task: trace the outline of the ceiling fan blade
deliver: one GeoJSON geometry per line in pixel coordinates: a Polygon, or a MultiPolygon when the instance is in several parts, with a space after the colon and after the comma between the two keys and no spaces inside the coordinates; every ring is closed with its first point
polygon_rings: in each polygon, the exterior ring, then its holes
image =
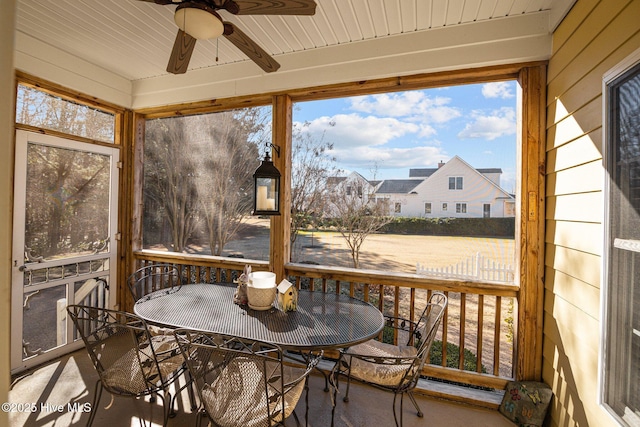
{"type": "Polygon", "coordinates": [[[255,15],[259,14],[264,15],[315,15],[316,5],[315,0],[227,0],[222,7],[231,13],[238,15],[255,15]]]}
{"type": "Polygon", "coordinates": [[[196,43],[196,39],[179,29],[178,31],[166,70],[170,73],[175,74],[182,74],[187,71],[188,65],[196,43]]]}
{"type": "Polygon", "coordinates": [[[141,1],[149,2],[161,5],[166,5],[170,4],[179,3],[182,1],[180,0],[175,1],[171,0],[138,0],[141,1]]]}
{"type": "Polygon", "coordinates": [[[276,61],[247,35],[232,24],[228,22],[224,22],[225,31],[224,32],[224,36],[247,56],[266,72],[274,72],[280,68],[280,64],[276,61]]]}

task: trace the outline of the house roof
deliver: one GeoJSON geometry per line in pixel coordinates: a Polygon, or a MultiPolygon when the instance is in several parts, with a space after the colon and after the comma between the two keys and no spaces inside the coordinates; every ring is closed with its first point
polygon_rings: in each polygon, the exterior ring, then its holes
{"type": "Polygon", "coordinates": [[[347,179],[347,177],[340,176],[336,177],[337,176],[327,177],[327,184],[331,186],[334,186],[339,184],[347,179]]]}
{"type": "Polygon", "coordinates": [[[384,180],[380,186],[376,191],[376,193],[385,193],[408,194],[423,181],[420,180],[410,179],[392,179],[390,180],[384,180]]]}
{"type": "Polygon", "coordinates": [[[352,181],[356,180],[361,182],[365,182],[374,187],[378,185],[382,181],[378,180],[368,180],[363,176],[359,173],[354,171],[350,175],[346,176],[332,176],[327,178],[327,184],[331,186],[337,185],[349,179],[352,181]]]}
{"type": "Polygon", "coordinates": [[[412,178],[420,178],[424,177],[425,178],[430,177],[433,173],[437,171],[437,168],[411,168],[409,171],[409,177],[412,178]]]}
{"type": "MultiPolygon", "coordinates": [[[[428,178],[439,169],[437,168],[412,168],[409,172],[409,178],[428,178]]],[[[480,173],[484,174],[493,173],[502,173],[502,168],[477,168],[476,170],[480,173]]]]}

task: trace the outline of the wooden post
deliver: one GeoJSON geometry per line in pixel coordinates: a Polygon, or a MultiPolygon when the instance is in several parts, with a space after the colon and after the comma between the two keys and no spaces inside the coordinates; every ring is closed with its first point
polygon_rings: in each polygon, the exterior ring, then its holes
{"type": "Polygon", "coordinates": [[[285,278],[285,264],[290,261],[291,242],[290,238],[291,210],[291,182],[292,128],[292,109],[293,103],[289,95],[276,95],[273,99],[273,119],[272,124],[273,142],[280,150],[279,155],[272,149],[272,157],[274,164],[281,174],[280,183],[281,198],[280,203],[280,215],[271,217],[270,248],[270,270],[276,274],[276,279],[278,283],[285,278]]]}
{"type": "Polygon", "coordinates": [[[516,369],[515,376],[517,380],[540,380],[542,376],[542,363],[544,286],[543,279],[544,271],[545,171],[546,65],[524,67],[519,74],[519,82],[522,88],[521,151],[520,159],[523,179],[517,194],[520,199],[520,212],[516,226],[516,236],[520,235],[520,243],[516,257],[522,261],[519,273],[520,281],[518,312],[516,369]]]}

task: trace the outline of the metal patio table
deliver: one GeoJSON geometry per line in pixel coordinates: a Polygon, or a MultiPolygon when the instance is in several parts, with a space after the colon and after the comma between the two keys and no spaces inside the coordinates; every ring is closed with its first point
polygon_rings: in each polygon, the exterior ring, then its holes
{"type": "Polygon", "coordinates": [[[230,284],[189,284],[173,290],[160,290],[147,295],[135,303],[134,312],[149,322],[180,328],[186,328],[235,336],[246,339],[264,341],[276,344],[287,350],[307,351],[344,348],[363,342],[378,335],[384,325],[383,314],[373,305],[348,296],[329,293],[299,290],[297,312],[283,312],[275,308],[263,311],[257,311],[245,306],[237,305],[232,300],[237,286],[230,284]]]}

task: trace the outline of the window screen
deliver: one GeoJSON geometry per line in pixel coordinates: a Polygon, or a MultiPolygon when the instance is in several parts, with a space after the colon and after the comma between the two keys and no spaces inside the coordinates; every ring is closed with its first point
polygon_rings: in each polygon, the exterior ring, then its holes
{"type": "Polygon", "coordinates": [[[608,84],[608,115],[607,166],[609,178],[608,216],[606,224],[608,228],[606,282],[606,308],[604,345],[603,401],[615,414],[629,425],[638,425],[640,421],[640,63],[608,84]]]}

